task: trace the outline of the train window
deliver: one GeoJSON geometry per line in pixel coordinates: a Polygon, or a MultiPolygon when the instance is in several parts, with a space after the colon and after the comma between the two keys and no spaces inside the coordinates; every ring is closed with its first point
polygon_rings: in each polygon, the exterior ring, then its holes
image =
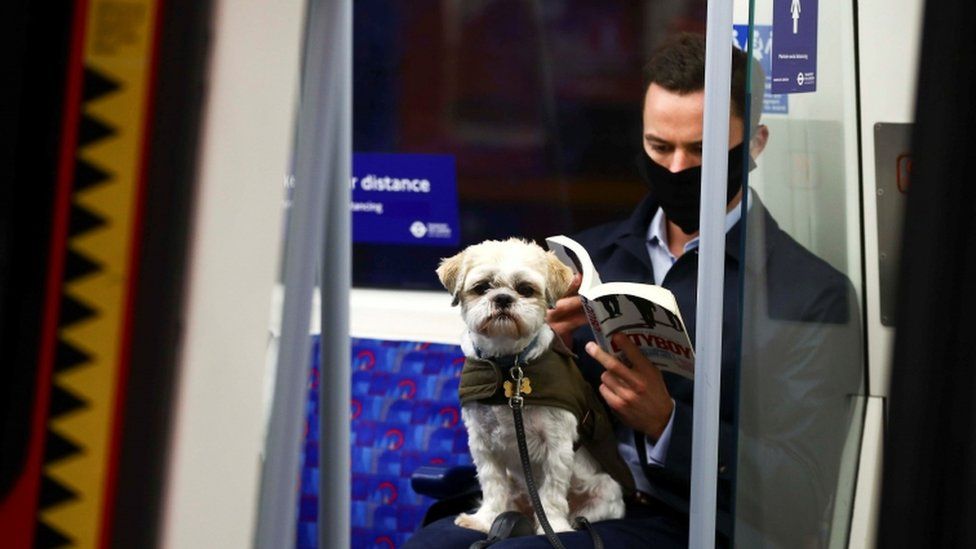
{"type": "MultiPolygon", "coordinates": [[[[375,200],[354,197],[354,285],[358,287],[440,289],[433,272],[439,259],[480,240],[516,236],[542,241],[546,236],[583,229],[626,214],[646,191],[635,174],[634,159],[640,148],[641,69],[648,46],[664,35],[663,24],[648,24],[656,13],[648,4],[619,0],[594,4],[577,0],[538,2],[504,1],[409,4],[374,0],[354,3],[354,178],[383,177],[421,179],[429,172],[444,173],[449,188],[424,197],[408,196],[380,214],[375,200]],[[430,207],[446,209],[446,221],[425,217],[430,207]],[[385,226],[363,229],[381,215],[389,220],[385,226]],[[447,225],[444,239],[430,232],[447,225]],[[377,168],[377,152],[386,169],[377,168]]],[[[681,16],[695,17],[704,2],[675,2],[673,25],[687,24],[681,16]]]]}

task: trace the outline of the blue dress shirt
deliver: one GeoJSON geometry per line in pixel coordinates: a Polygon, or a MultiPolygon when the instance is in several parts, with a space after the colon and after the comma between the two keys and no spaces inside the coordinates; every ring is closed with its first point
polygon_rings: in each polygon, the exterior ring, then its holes
{"type": "MultiPolygon", "coordinates": [[[[669,249],[667,235],[666,218],[662,208],[658,208],[648,227],[646,245],[653,269],[655,284],[661,285],[671,267],[678,259],[669,249]]],[[[616,429],[619,453],[630,468],[634,477],[637,489],[646,492],[650,492],[650,486],[641,468],[637,451],[634,445],[633,430],[618,422],[616,429]]],[[[671,434],[674,417],[674,408],[668,423],[657,441],[652,441],[649,437],[645,437],[646,453],[648,460],[648,465],[660,467],[664,465],[671,434]]],[[[726,233],[741,219],[742,201],[738,205],[726,214],[725,225],[726,233]]],[[[698,247],[700,237],[696,237],[685,244],[683,254],[698,247]]]]}

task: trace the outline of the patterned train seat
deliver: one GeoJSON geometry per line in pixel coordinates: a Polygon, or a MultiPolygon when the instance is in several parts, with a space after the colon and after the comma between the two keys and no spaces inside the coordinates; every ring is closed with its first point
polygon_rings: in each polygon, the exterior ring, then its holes
{"type": "MultiPolygon", "coordinates": [[[[471,463],[466,436],[459,414],[457,388],[463,359],[460,349],[455,345],[352,339],[351,466],[352,470],[351,539],[353,547],[374,548],[393,548],[401,546],[418,526],[432,500],[414,493],[410,487],[410,477],[414,470],[423,465],[465,465],[471,463]]],[[[318,447],[318,421],[319,337],[313,336],[313,355],[306,409],[307,421],[303,460],[296,545],[300,548],[317,548],[318,447]]]]}

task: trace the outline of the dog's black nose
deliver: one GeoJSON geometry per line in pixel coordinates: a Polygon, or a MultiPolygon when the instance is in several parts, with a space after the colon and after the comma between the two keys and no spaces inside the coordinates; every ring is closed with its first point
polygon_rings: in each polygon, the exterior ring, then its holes
{"type": "Polygon", "coordinates": [[[515,300],[513,297],[507,294],[500,294],[493,297],[492,300],[497,307],[501,308],[505,308],[512,304],[515,300]]]}

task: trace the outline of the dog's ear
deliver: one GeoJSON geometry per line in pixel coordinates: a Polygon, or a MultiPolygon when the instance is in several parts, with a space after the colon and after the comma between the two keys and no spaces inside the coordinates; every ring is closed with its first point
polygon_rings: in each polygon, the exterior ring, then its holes
{"type": "Polygon", "coordinates": [[[555,302],[565,294],[571,283],[573,278],[573,271],[567,266],[551,251],[546,252],[548,266],[548,270],[546,282],[546,295],[547,305],[551,308],[555,308],[555,302]]]}
{"type": "Polygon", "coordinates": [[[442,259],[436,271],[440,281],[445,288],[452,294],[453,298],[451,305],[455,306],[459,304],[460,298],[461,287],[463,283],[463,278],[462,268],[465,252],[463,251],[453,256],[442,259]]]}

